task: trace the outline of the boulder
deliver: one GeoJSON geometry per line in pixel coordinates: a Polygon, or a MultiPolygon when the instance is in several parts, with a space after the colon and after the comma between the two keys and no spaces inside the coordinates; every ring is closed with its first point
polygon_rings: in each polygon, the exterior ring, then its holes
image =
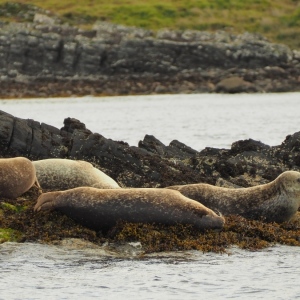
{"type": "Polygon", "coordinates": [[[243,78],[235,76],[231,76],[233,77],[226,78],[221,80],[216,86],[216,90],[217,92],[234,93],[248,92],[252,90],[254,91],[254,89],[253,85],[249,82],[244,80],[243,78]]]}

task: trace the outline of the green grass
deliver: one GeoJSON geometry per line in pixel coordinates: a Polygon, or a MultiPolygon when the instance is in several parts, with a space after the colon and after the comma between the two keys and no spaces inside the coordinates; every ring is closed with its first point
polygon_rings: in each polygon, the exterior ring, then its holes
{"type": "MultiPolygon", "coordinates": [[[[300,9],[298,0],[216,0],[212,1],[208,0],[167,0],[163,1],[153,0],[113,0],[109,1],[101,0],[80,0],[76,1],[66,0],[35,0],[31,1],[19,0],[18,3],[29,5],[35,5],[41,8],[49,10],[71,24],[89,28],[97,20],[103,20],[125,25],[141,27],[154,30],[158,30],[162,28],[179,29],[193,29],[213,31],[218,30],[224,30],[236,33],[241,33],[245,31],[262,33],[272,41],[287,44],[293,48],[299,48],[300,32],[300,9]]],[[[5,8],[10,12],[10,16],[1,13],[1,6],[8,2],[0,0],[0,16],[6,20],[21,20],[20,10],[27,10],[24,6],[15,5],[11,2],[5,8]]]]}

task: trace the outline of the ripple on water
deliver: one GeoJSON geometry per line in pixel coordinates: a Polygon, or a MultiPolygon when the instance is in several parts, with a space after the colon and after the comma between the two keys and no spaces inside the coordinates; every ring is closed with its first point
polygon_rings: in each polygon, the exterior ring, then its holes
{"type": "Polygon", "coordinates": [[[94,250],[72,250],[61,247],[26,243],[22,244],[7,243],[0,246],[0,265],[1,269],[0,294],[0,299],[16,299],[22,297],[22,299],[67,299],[83,297],[87,299],[98,298],[102,296],[106,298],[122,299],[126,297],[148,299],[198,299],[207,296],[217,299],[232,298],[280,299],[295,298],[300,296],[300,288],[297,283],[300,267],[297,248],[280,246],[257,252],[242,251],[233,247],[231,255],[223,254],[205,254],[195,251],[154,254],[147,256],[134,258],[108,254],[94,250]]]}

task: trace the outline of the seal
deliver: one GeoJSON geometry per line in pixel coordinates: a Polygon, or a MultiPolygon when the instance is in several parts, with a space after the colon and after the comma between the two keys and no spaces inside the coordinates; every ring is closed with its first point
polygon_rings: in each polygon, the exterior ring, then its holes
{"type": "Polygon", "coordinates": [[[174,186],[166,187],[169,189],[177,190],[184,195],[201,203],[211,209],[219,212],[223,215],[240,215],[246,218],[280,223],[291,220],[296,213],[300,205],[300,173],[295,171],[286,171],[281,174],[273,181],[269,183],[252,187],[235,189],[231,188],[218,187],[204,183],[196,184],[174,186]]]}
{"type": "Polygon", "coordinates": [[[36,169],[36,175],[39,182],[43,190],[52,191],[65,190],[74,188],[82,186],[87,186],[106,189],[114,188],[115,189],[120,187],[114,180],[103,172],[96,168],[90,163],[85,161],[78,160],[62,159],[55,158],[53,159],[48,159],[33,161],[33,164],[36,169]]]}
{"type": "Polygon", "coordinates": [[[0,195],[1,197],[13,199],[18,197],[27,191],[33,186],[36,181],[36,173],[35,168],[30,160],[24,157],[17,157],[13,158],[4,158],[0,159],[0,195]]]}
{"type": "Polygon", "coordinates": [[[164,189],[148,188],[110,189],[98,189],[90,187],[81,187],[64,191],[50,192],[42,194],[38,199],[34,209],[36,211],[50,210],[54,209],[60,211],[69,217],[85,226],[94,230],[108,229],[115,225],[117,221],[121,220],[129,222],[142,223],[158,223],[170,225],[180,223],[187,224],[191,224],[200,229],[219,229],[223,227],[225,221],[223,217],[219,216],[214,212],[196,201],[187,198],[177,191],[164,189]]]}

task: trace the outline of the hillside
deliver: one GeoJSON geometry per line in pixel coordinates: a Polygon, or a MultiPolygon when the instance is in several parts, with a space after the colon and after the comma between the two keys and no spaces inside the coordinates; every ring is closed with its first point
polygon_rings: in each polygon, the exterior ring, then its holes
{"type": "Polygon", "coordinates": [[[29,0],[20,0],[16,3],[0,0],[0,16],[2,21],[29,21],[33,19],[35,10],[34,6],[47,10],[49,14],[53,14],[72,25],[77,25],[86,29],[91,27],[97,19],[125,25],[141,27],[154,30],[162,28],[179,29],[191,29],[211,31],[222,30],[234,33],[241,33],[247,31],[260,33],[265,36],[271,41],[288,45],[293,49],[300,49],[300,5],[298,0],[217,0],[213,1],[203,0],[167,0],[163,1],[153,0],[145,0],[141,3],[137,0],[129,0],[125,1],[117,0],[113,1],[97,0],[80,0],[76,1],[66,0],[29,0]]]}

